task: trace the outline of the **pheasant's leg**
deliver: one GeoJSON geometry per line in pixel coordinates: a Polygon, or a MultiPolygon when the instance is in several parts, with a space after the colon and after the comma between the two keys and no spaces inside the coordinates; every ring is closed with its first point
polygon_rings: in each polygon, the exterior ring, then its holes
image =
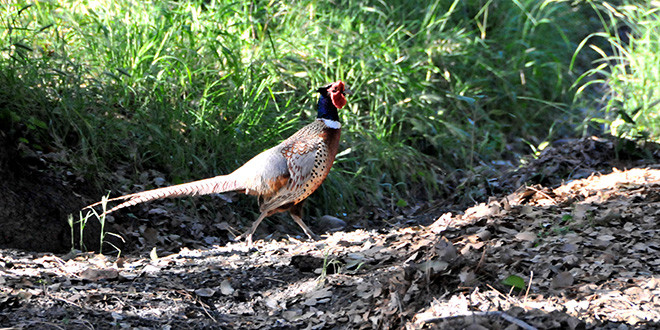
{"type": "Polygon", "coordinates": [[[302,208],[303,204],[302,202],[293,206],[289,209],[289,212],[293,219],[303,230],[308,237],[313,240],[318,240],[319,238],[318,236],[311,231],[303,221],[302,218],[302,208]]]}
{"type": "Polygon", "coordinates": [[[255,222],[254,222],[249,231],[246,232],[242,235],[238,237],[238,240],[245,239],[247,244],[247,246],[252,246],[252,236],[262,221],[267,215],[267,212],[262,212],[255,222]]]}

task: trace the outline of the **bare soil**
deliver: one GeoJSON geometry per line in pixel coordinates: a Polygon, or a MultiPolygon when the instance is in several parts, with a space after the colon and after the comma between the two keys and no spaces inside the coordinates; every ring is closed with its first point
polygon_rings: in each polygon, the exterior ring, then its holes
{"type": "MultiPolygon", "coordinates": [[[[0,327],[47,329],[164,328],[327,329],[409,328],[414,329],[660,329],[660,168],[655,151],[643,150],[647,157],[639,158],[612,141],[591,138],[571,141],[549,149],[517,171],[489,181],[485,191],[509,192],[491,196],[488,201],[450,212],[436,212],[447,205],[418,205],[379,224],[361,219],[345,219],[348,225],[342,230],[324,234],[321,240],[311,242],[285,234],[295,227],[277,227],[271,223],[262,229],[252,250],[241,243],[226,242],[236,224],[226,215],[213,224],[199,223],[177,203],[162,201],[109,220],[109,227],[130,241],[120,257],[78,252],[67,253],[31,252],[30,247],[0,249],[0,327]]],[[[0,218],[21,211],[23,200],[1,194],[0,218]]],[[[83,196],[70,204],[50,196],[68,214],[88,202],[83,196]]],[[[49,188],[58,191],[63,187],[42,187],[45,198],[37,203],[46,208],[49,188]]],[[[0,158],[0,173],[9,173],[8,158],[0,158]]],[[[39,187],[50,181],[40,181],[23,189],[39,187]]],[[[71,236],[63,233],[61,239],[66,247],[71,236]]],[[[13,186],[13,194],[19,194],[20,186],[13,186]]],[[[12,180],[29,180],[22,175],[12,180]]],[[[36,232],[27,238],[38,240],[36,232]]]]}
{"type": "MultiPolygon", "coordinates": [[[[87,187],[82,187],[72,174],[68,175],[57,173],[52,168],[56,166],[63,153],[50,153],[36,152],[18,139],[21,134],[0,124],[0,247],[9,247],[33,251],[65,252],[70,249],[71,231],[66,223],[67,215],[72,213],[76,214],[79,209],[85,205],[85,201],[78,192],[88,191],[87,187]]],[[[89,230],[84,234],[91,243],[91,232],[99,230],[98,223],[90,223],[89,230]]]]}

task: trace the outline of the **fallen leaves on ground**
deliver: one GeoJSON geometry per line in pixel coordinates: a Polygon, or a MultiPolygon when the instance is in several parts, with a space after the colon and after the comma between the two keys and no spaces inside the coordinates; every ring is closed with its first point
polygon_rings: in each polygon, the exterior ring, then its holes
{"type": "MultiPolygon", "coordinates": [[[[294,238],[256,241],[254,250],[236,242],[204,249],[182,249],[178,252],[108,257],[89,254],[58,255],[0,250],[0,326],[43,328],[241,328],[248,329],[291,328],[319,329],[326,328],[374,329],[409,328],[530,329],[598,329],[653,328],[660,325],[660,229],[660,169],[648,167],[587,176],[556,187],[526,186],[507,196],[474,206],[460,214],[445,213],[429,226],[395,226],[384,229],[334,232],[315,242],[300,241],[294,238]]],[[[156,243],[164,239],[157,233],[144,231],[145,239],[156,243]]]]}

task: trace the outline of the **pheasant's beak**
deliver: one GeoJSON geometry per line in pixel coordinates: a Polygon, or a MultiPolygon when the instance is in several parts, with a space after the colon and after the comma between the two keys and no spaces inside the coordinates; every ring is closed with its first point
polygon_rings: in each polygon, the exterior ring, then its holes
{"type": "Polygon", "coordinates": [[[342,94],[346,95],[350,95],[354,94],[354,92],[346,86],[342,94]]]}

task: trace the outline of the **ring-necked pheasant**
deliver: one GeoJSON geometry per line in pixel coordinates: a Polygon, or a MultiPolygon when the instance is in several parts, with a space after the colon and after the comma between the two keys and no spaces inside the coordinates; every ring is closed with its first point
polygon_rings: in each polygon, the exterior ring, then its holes
{"type": "MultiPolygon", "coordinates": [[[[259,154],[230,174],[173,186],[155,189],[110,199],[107,201],[125,201],[106,211],[106,214],[136,204],[169,197],[202,195],[235,191],[258,196],[260,204],[260,215],[243,237],[251,246],[252,236],[263,219],[276,213],[287,211],[310,239],[316,238],[315,234],[306,226],[302,219],[302,205],[304,200],[318,188],[327,176],[332,166],[338,150],[341,127],[337,110],[345,106],[347,102],[345,96],[347,91],[342,80],[317,89],[320,94],[317,112],[317,119],[304,127],[278,145],[259,154]]],[[[102,203],[98,202],[85,208],[91,208],[102,203]]]]}

